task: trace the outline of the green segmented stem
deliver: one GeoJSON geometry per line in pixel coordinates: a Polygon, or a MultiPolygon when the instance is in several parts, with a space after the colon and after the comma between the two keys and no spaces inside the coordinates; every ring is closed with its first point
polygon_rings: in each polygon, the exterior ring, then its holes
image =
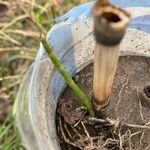
{"type": "Polygon", "coordinates": [[[41,41],[45,49],[51,60],[54,64],[55,66],[59,71],[65,80],[71,88],[75,94],[77,96],[81,99],[84,105],[89,112],[91,116],[94,116],[93,106],[92,103],[86,95],[81,90],[72,79],[70,75],[67,72],[63,66],[60,61],[57,57],[56,55],[47,43],[45,39],[42,38],[41,41]]]}

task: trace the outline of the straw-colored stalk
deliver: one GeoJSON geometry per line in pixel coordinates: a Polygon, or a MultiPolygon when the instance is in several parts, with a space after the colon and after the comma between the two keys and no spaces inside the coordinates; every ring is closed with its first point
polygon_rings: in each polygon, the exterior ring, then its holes
{"type": "Polygon", "coordinates": [[[110,96],[114,78],[116,71],[118,60],[119,47],[121,40],[123,37],[128,24],[130,20],[130,16],[128,13],[121,9],[110,4],[105,0],[103,1],[98,1],[95,5],[93,9],[94,15],[94,30],[96,42],[95,56],[94,63],[94,70],[93,91],[93,95],[92,99],[94,106],[96,110],[101,110],[101,109],[106,107],[109,103],[109,96],[110,96]]]}

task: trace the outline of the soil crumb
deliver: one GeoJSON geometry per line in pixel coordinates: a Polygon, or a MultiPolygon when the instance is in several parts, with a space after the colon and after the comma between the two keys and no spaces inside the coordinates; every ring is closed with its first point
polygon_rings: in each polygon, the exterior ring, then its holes
{"type": "MultiPolygon", "coordinates": [[[[134,56],[123,56],[120,57],[116,75],[114,81],[112,91],[110,98],[110,103],[108,107],[102,111],[98,113],[95,118],[90,117],[83,106],[79,99],[75,96],[70,87],[67,87],[63,93],[59,101],[57,111],[56,118],[57,130],[62,150],[110,150],[150,150],[150,106],[149,108],[150,99],[149,97],[145,100],[141,93],[144,91],[143,89],[150,84],[150,58],[134,56]]],[[[93,64],[91,64],[78,73],[74,78],[74,80],[85,93],[91,98],[92,92],[93,68],[93,64]]],[[[150,94],[149,88],[148,89],[146,95],[150,94]]]]}

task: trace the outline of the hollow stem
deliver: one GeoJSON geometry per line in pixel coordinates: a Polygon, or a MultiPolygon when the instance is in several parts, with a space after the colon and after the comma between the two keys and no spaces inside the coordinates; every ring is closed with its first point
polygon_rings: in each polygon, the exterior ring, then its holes
{"type": "Polygon", "coordinates": [[[93,91],[93,95],[92,99],[94,106],[96,110],[100,110],[105,107],[109,104],[109,97],[111,93],[111,90],[118,62],[119,45],[123,37],[128,24],[130,19],[130,15],[128,13],[121,9],[110,4],[105,0],[103,2],[99,1],[96,3],[93,9],[94,15],[94,30],[96,42],[95,56],[94,61],[94,70],[93,91]]]}
{"type": "Polygon", "coordinates": [[[97,44],[96,46],[94,64],[94,72],[93,89],[93,100],[97,110],[98,110],[105,107],[109,104],[109,100],[108,99],[111,92],[111,89],[117,66],[118,60],[118,51],[119,49],[117,44],[117,46],[107,47],[103,46],[105,45],[97,44]]]}
{"type": "Polygon", "coordinates": [[[91,116],[94,116],[93,106],[91,101],[90,100],[81,90],[72,79],[70,75],[67,72],[57,57],[53,51],[47,43],[45,39],[41,39],[41,41],[44,47],[52,62],[53,62],[55,66],[59,71],[65,80],[71,88],[75,94],[77,96],[81,99],[84,105],[89,112],[91,116]]]}

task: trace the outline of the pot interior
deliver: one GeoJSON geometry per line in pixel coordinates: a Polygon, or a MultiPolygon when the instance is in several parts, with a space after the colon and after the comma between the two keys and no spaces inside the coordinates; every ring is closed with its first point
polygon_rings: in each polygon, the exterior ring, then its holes
{"type": "MultiPolygon", "coordinates": [[[[78,98],[74,94],[68,85],[62,94],[59,100],[56,117],[57,133],[58,133],[62,149],[69,150],[87,149],[91,150],[106,149],[126,149],[130,148],[135,149],[144,149],[150,146],[150,127],[144,129],[136,126],[140,125],[143,126],[150,121],[150,103],[149,94],[150,72],[150,57],[132,56],[120,56],[119,62],[116,75],[114,81],[112,91],[110,98],[110,103],[108,107],[102,111],[96,113],[96,117],[102,119],[108,118],[115,121],[119,120],[119,125],[116,127],[100,123],[96,123],[90,126],[90,122],[85,122],[85,118],[90,116],[85,111],[82,104],[78,98]],[[145,97],[142,97],[143,91],[146,91],[145,97]],[[126,125],[125,124],[133,125],[133,127],[126,125]],[[79,122],[76,120],[81,119],[79,122]],[[82,116],[84,113],[84,117],[82,116]]],[[[77,74],[74,78],[75,81],[84,92],[90,97],[92,96],[93,64],[90,64],[77,74]]]]}

